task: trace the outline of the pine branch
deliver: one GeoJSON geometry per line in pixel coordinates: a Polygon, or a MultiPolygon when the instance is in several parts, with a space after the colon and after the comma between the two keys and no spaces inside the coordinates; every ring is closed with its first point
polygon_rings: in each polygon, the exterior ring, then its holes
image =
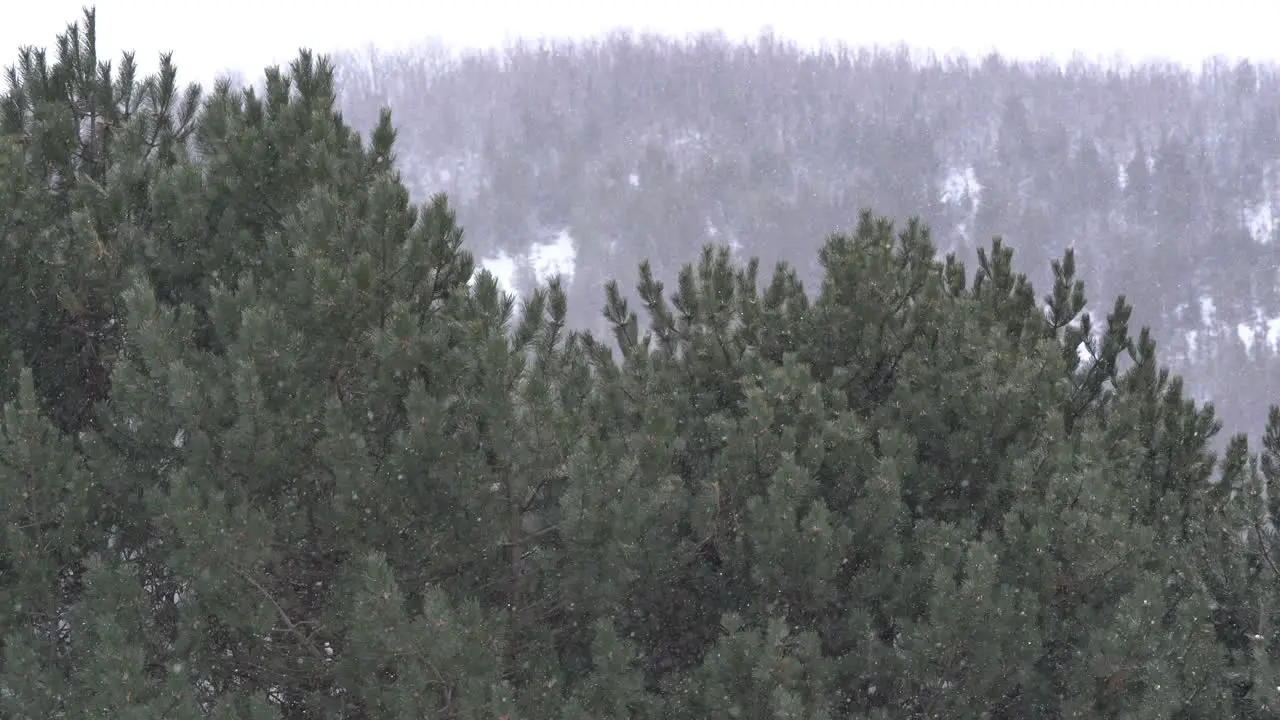
{"type": "Polygon", "coordinates": [[[280,618],[285,624],[287,629],[299,639],[302,644],[313,656],[322,661],[326,661],[327,657],[319,648],[315,646],[312,640],[292,619],[283,607],[270,591],[249,573],[234,562],[231,566],[234,572],[251,585],[274,606],[280,618]]]}

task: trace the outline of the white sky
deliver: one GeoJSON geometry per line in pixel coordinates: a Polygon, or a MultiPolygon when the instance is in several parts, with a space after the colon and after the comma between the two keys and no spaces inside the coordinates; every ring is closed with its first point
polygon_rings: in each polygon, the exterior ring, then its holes
{"type": "MultiPolygon", "coordinates": [[[[100,56],[118,58],[120,49],[135,49],[142,68],[150,70],[159,51],[173,49],[182,79],[209,82],[218,72],[234,67],[255,80],[267,64],[289,62],[303,45],[319,51],[375,45],[392,49],[429,37],[440,37],[450,47],[499,45],[510,36],[582,36],[622,26],[680,35],[717,27],[733,37],[754,35],[762,26],[772,26],[776,34],[804,43],[833,38],[856,44],[903,42],[943,53],[958,51],[976,55],[993,48],[1013,57],[1069,57],[1076,50],[1091,58],[1168,59],[1198,67],[1202,59],[1213,55],[1273,62],[1280,54],[1274,20],[1280,17],[1279,0],[855,0],[452,0],[217,0],[97,0],[100,56]]],[[[12,65],[19,45],[51,46],[56,35],[79,17],[84,0],[44,0],[23,5],[22,12],[8,12],[0,26],[0,67],[12,65]]]]}

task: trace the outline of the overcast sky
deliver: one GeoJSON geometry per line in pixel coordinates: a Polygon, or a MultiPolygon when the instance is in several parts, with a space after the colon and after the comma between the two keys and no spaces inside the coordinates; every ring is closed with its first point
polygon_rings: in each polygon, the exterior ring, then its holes
{"type": "MultiPolygon", "coordinates": [[[[1009,56],[1069,58],[1074,50],[1090,58],[1165,59],[1198,67],[1203,58],[1215,55],[1273,62],[1280,54],[1280,39],[1273,19],[1280,15],[1280,0],[858,0],[463,0],[364,0],[340,2],[329,0],[98,0],[99,49],[115,59],[121,49],[135,49],[144,68],[151,69],[160,50],[172,49],[183,78],[207,82],[223,70],[237,68],[255,80],[267,64],[288,62],[302,45],[319,51],[375,45],[391,49],[436,36],[452,47],[496,46],[513,36],[583,36],[623,27],[680,35],[716,27],[732,37],[753,36],[765,25],[777,34],[806,44],[833,38],[854,44],[907,44],[944,53],[959,52],[977,55],[994,48],[1009,56]]],[[[43,0],[22,4],[22,12],[8,12],[0,26],[1,66],[12,65],[17,47],[26,44],[49,46],[68,22],[80,19],[82,0],[43,0]]]]}

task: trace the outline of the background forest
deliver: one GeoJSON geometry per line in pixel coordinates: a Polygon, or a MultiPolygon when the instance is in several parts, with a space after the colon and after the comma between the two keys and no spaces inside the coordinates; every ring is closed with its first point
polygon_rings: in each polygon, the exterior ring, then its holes
{"type": "Polygon", "coordinates": [[[1098,298],[1124,293],[1137,304],[1135,321],[1150,326],[1166,357],[1202,400],[1212,398],[1228,429],[1259,433],[1273,394],[1258,389],[1280,387],[1275,341],[1280,335],[1280,99],[1280,72],[1269,66],[1212,62],[1196,73],[1177,66],[1106,67],[1079,61],[1070,65],[913,56],[902,50],[841,48],[809,52],[768,34],[747,45],[710,35],[684,40],[620,33],[598,41],[517,44],[501,52],[451,53],[431,42],[403,53],[347,53],[335,55],[340,106],[348,123],[367,131],[384,103],[395,108],[401,132],[398,148],[406,182],[416,197],[447,190],[479,259],[508,255],[527,289],[540,256],[530,248],[562,240],[576,251],[570,294],[575,326],[598,327],[599,285],[648,257],[664,277],[706,242],[730,243],[740,256],[792,262],[807,282],[819,277],[812,260],[827,232],[852,227],[860,210],[869,207],[892,218],[921,217],[941,249],[969,253],[998,234],[1018,248],[1017,266],[1039,285],[1049,282],[1048,261],[1070,246],[1098,298]]]}

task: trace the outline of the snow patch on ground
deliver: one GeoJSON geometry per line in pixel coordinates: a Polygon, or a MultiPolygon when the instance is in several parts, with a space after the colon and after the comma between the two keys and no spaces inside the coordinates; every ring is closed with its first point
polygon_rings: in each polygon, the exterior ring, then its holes
{"type": "MultiPolygon", "coordinates": [[[[1263,325],[1262,339],[1271,350],[1276,350],[1280,341],[1280,318],[1273,318],[1266,321],[1263,325]]],[[[1237,335],[1248,350],[1252,350],[1254,342],[1258,339],[1259,328],[1241,322],[1237,327],[1237,335]]]]}
{"type": "Polygon", "coordinates": [[[479,260],[477,272],[481,269],[489,271],[496,279],[500,288],[506,293],[518,296],[529,289],[519,287],[516,279],[521,268],[530,268],[538,283],[543,283],[558,273],[567,281],[573,278],[576,255],[573,239],[567,229],[562,229],[547,242],[534,242],[528,252],[514,257],[503,251],[479,260]]]}
{"type": "Polygon", "coordinates": [[[1264,200],[1245,212],[1245,223],[1249,233],[1253,240],[1259,243],[1265,244],[1270,242],[1274,236],[1276,224],[1271,201],[1264,200]]]}
{"type": "Polygon", "coordinates": [[[540,284],[558,273],[567,281],[572,279],[577,252],[573,240],[567,229],[561,229],[549,243],[536,243],[532,246],[528,256],[533,268],[534,274],[540,284]]]}
{"type": "MultiPolygon", "coordinates": [[[[505,251],[501,251],[496,255],[479,260],[479,269],[487,270],[497,281],[500,288],[506,293],[513,294],[515,285],[515,276],[517,268],[516,259],[511,257],[505,251]]],[[[474,283],[474,276],[470,282],[474,283]]]]}
{"type": "Polygon", "coordinates": [[[1216,305],[1211,297],[1203,295],[1200,299],[1201,323],[1207,326],[1213,324],[1216,316],[1216,305]]]}
{"type": "Polygon", "coordinates": [[[973,208],[975,212],[979,204],[982,187],[976,176],[973,167],[958,168],[952,167],[942,181],[940,200],[944,203],[955,205],[960,205],[967,194],[973,203],[973,208]]]}
{"type": "Polygon", "coordinates": [[[965,210],[965,218],[955,224],[954,233],[966,244],[971,244],[973,240],[971,230],[974,225],[981,200],[982,186],[973,167],[952,167],[941,182],[939,198],[942,203],[965,210]]]}

